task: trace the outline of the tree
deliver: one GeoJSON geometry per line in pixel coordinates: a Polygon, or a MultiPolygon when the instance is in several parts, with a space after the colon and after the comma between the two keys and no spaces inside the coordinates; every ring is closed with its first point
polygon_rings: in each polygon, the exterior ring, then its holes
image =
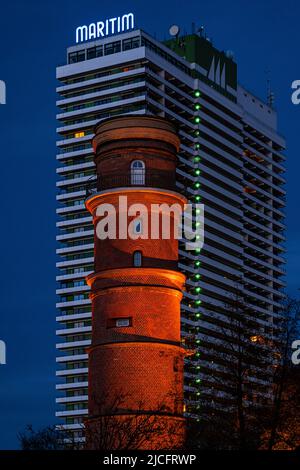
{"type": "Polygon", "coordinates": [[[293,366],[291,360],[292,353],[291,346],[294,340],[297,339],[300,331],[300,301],[287,297],[283,305],[280,319],[278,325],[280,333],[274,339],[272,344],[274,360],[273,369],[273,400],[268,411],[264,432],[262,438],[262,447],[269,450],[278,449],[294,449],[300,446],[300,372],[298,366],[293,366]]]}
{"type": "Polygon", "coordinates": [[[199,423],[192,422],[188,431],[188,442],[190,446],[207,449],[295,449],[300,447],[300,368],[291,364],[291,345],[294,340],[299,338],[300,301],[286,297],[281,313],[276,317],[274,326],[260,328],[259,324],[260,316],[244,302],[241,292],[237,287],[235,294],[221,307],[226,321],[220,321],[220,316],[212,309],[209,314],[217,328],[213,355],[218,358],[218,364],[211,378],[216,396],[219,390],[228,395],[227,406],[222,401],[222,409],[215,412],[203,410],[199,423]]]}
{"type": "Polygon", "coordinates": [[[98,411],[98,416],[86,420],[86,434],[87,448],[104,451],[109,450],[169,449],[178,448],[178,442],[184,444],[185,426],[184,421],[181,416],[177,416],[176,422],[172,419],[172,415],[163,403],[157,405],[154,410],[149,410],[142,401],[138,403],[137,409],[131,411],[126,408],[126,403],[128,400],[128,395],[120,391],[110,398],[109,393],[105,394],[100,398],[94,397],[98,411]]]}
{"type": "Polygon", "coordinates": [[[86,445],[80,440],[75,439],[73,433],[57,426],[48,426],[39,430],[35,431],[31,425],[27,426],[26,430],[18,435],[22,450],[79,450],[84,448],[103,451],[112,450],[134,450],[145,449],[149,450],[160,449],[170,450],[184,446],[185,434],[185,420],[180,413],[176,415],[165,403],[175,403],[176,395],[172,393],[152,410],[148,409],[143,402],[139,402],[134,410],[127,409],[128,395],[119,390],[114,396],[108,392],[99,397],[93,398],[97,411],[97,416],[86,419],[82,429],[85,433],[86,445]]]}
{"type": "Polygon", "coordinates": [[[293,450],[300,449],[300,369],[295,366],[289,366],[285,375],[285,379],[282,390],[278,415],[276,412],[276,426],[271,427],[271,432],[267,433],[270,437],[267,441],[267,446],[268,450],[293,450]]]}
{"type": "Polygon", "coordinates": [[[215,396],[213,407],[202,399],[200,421],[198,425],[192,424],[192,433],[194,440],[197,433],[198,444],[199,448],[230,449],[253,449],[258,447],[261,433],[261,417],[267,400],[272,388],[272,374],[271,370],[272,362],[270,341],[260,314],[245,301],[241,287],[237,286],[232,296],[216,311],[214,306],[208,307],[206,314],[214,325],[215,342],[210,345],[211,351],[201,352],[201,357],[210,357],[214,362],[214,368],[209,380],[215,396]],[[220,408],[216,409],[219,401],[220,408]]]}
{"type": "Polygon", "coordinates": [[[61,450],[65,449],[65,445],[62,438],[62,433],[54,426],[48,426],[42,429],[35,431],[32,426],[33,425],[28,425],[24,431],[18,434],[18,437],[20,444],[22,450],[61,450]]]}

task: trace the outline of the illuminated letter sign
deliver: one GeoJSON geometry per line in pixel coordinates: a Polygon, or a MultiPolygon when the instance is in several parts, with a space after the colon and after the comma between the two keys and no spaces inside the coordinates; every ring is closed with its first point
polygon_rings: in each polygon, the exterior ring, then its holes
{"type": "Polygon", "coordinates": [[[85,25],[77,27],[76,32],[76,43],[84,42],[89,40],[93,40],[101,38],[133,29],[134,29],[134,13],[128,13],[120,17],[116,17],[93,23],[89,25],[85,25]]]}
{"type": "Polygon", "coordinates": [[[6,104],[6,86],[4,81],[0,80],[0,104],[6,104]]]}
{"type": "Polygon", "coordinates": [[[0,365],[5,365],[6,363],[6,345],[4,341],[0,340],[0,365]]]}

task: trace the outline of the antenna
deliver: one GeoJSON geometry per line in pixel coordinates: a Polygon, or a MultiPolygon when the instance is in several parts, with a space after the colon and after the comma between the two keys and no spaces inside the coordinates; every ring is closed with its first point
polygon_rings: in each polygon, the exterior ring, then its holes
{"type": "Polygon", "coordinates": [[[198,29],[199,36],[202,37],[204,36],[205,29],[203,25],[201,25],[198,29]]]}
{"type": "Polygon", "coordinates": [[[271,108],[275,107],[274,106],[275,100],[275,95],[273,91],[272,92],[271,80],[270,76],[271,74],[270,70],[265,70],[265,72],[267,76],[267,105],[271,108]]]}

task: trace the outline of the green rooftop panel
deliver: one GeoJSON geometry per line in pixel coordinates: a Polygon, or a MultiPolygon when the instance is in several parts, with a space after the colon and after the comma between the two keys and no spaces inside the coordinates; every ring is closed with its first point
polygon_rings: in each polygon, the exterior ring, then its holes
{"type": "Polygon", "coordinates": [[[213,46],[209,40],[196,34],[192,34],[181,37],[173,38],[164,42],[171,50],[191,63],[196,63],[204,69],[199,78],[208,83],[213,84],[216,89],[223,93],[228,94],[233,90],[237,91],[237,65],[232,58],[228,57],[224,51],[220,51],[213,46]]]}

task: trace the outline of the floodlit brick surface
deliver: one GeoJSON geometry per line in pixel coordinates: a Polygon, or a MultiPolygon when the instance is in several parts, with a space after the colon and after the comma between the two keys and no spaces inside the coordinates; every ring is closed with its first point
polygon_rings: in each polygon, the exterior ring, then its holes
{"type": "Polygon", "coordinates": [[[130,287],[123,287],[102,291],[95,298],[93,302],[93,344],[99,344],[114,341],[132,341],[140,339],[147,341],[153,339],[180,342],[180,303],[181,295],[178,291],[164,287],[142,286],[132,286],[130,287]],[[131,318],[131,326],[123,328],[111,328],[112,322],[116,318],[131,318]]]}
{"type": "MultiPolygon", "coordinates": [[[[128,196],[128,205],[139,203],[146,206],[150,215],[150,204],[182,205],[186,202],[183,197],[163,184],[163,177],[159,182],[159,187],[117,187],[118,175],[129,171],[132,159],[142,159],[145,165],[145,171],[160,171],[159,175],[165,175],[167,181],[175,180],[176,153],[180,144],[173,125],[162,119],[144,117],[128,117],[104,122],[97,127],[93,144],[96,155],[97,174],[109,178],[113,175],[111,187],[99,192],[88,199],[86,205],[93,216],[95,231],[95,272],[86,279],[91,288],[92,312],[92,343],[89,353],[89,416],[86,422],[87,447],[94,449],[115,449],[119,448],[144,449],[166,449],[182,447],[185,434],[185,423],[183,415],[183,362],[185,353],[180,344],[180,304],[186,276],[177,271],[178,251],[178,241],[173,234],[179,220],[171,215],[170,238],[164,239],[160,230],[157,239],[120,239],[117,225],[116,239],[99,240],[97,236],[97,225],[101,219],[96,209],[102,204],[112,204],[116,209],[117,222],[119,218],[119,196],[128,196]],[[138,250],[142,252],[142,267],[133,267],[133,253],[138,250]],[[126,321],[127,325],[119,326],[118,321],[126,321]],[[138,429],[138,438],[132,436],[138,429]]],[[[149,214],[147,221],[150,235],[151,231],[151,219],[149,214]]]]}
{"type": "Polygon", "coordinates": [[[96,415],[100,414],[98,396],[107,396],[107,400],[114,400],[113,390],[119,395],[125,395],[126,399],[121,409],[128,411],[143,411],[150,410],[154,412],[164,409],[170,413],[177,415],[182,414],[183,410],[182,390],[183,386],[183,356],[181,348],[169,345],[156,343],[117,343],[92,348],[90,355],[90,370],[89,383],[92,390],[97,390],[97,396],[90,396],[90,406],[96,415]]]}
{"type": "MultiPolygon", "coordinates": [[[[95,271],[117,267],[127,267],[132,266],[133,255],[134,251],[139,250],[143,251],[143,266],[148,267],[163,267],[173,269],[177,269],[178,251],[178,240],[174,236],[174,224],[178,223],[177,218],[174,222],[174,214],[171,210],[170,225],[170,239],[162,239],[162,231],[161,214],[158,233],[158,239],[151,238],[151,204],[165,204],[170,207],[175,206],[182,207],[183,200],[182,196],[171,192],[160,190],[148,190],[141,188],[139,190],[135,189],[106,191],[102,194],[96,195],[88,201],[88,206],[93,214],[93,221],[95,229],[95,271]],[[143,204],[147,209],[148,232],[149,236],[147,239],[119,239],[119,198],[121,196],[127,196],[127,205],[129,206],[136,203],[143,204]],[[96,217],[96,209],[101,204],[110,204],[116,209],[116,235],[118,238],[101,240],[97,236],[96,231],[96,227],[102,217],[96,217]]],[[[129,224],[135,217],[128,217],[129,224]]]]}

